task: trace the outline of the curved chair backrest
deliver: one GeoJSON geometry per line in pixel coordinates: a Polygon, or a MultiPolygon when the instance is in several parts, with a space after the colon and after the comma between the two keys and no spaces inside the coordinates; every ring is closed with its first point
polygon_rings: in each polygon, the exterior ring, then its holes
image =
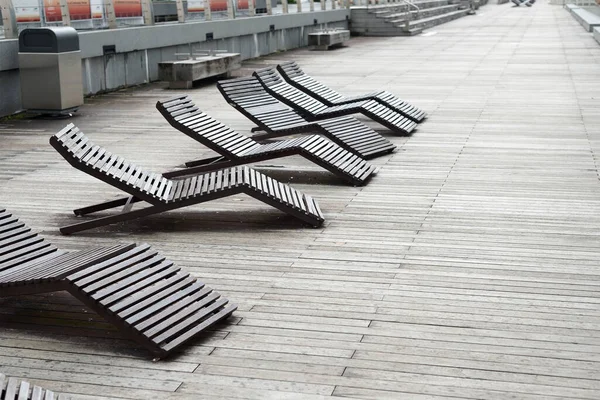
{"type": "Polygon", "coordinates": [[[50,138],[50,144],[74,167],[132,195],[153,204],[161,203],[170,200],[171,191],[174,181],[165,178],[160,174],[147,171],[91,142],[80,130],[71,123],[62,130],[50,138]]]}
{"type": "Polygon", "coordinates": [[[289,108],[269,94],[268,94],[258,80],[254,76],[218,81],[217,87],[228,103],[245,108],[262,107],[269,105],[274,106],[280,105],[285,108],[289,108]]]}
{"type": "Polygon", "coordinates": [[[227,101],[250,119],[259,125],[263,125],[269,128],[286,128],[290,126],[297,126],[307,124],[306,120],[288,106],[284,104],[265,91],[265,90],[255,76],[247,77],[218,82],[217,87],[227,101]]]}
{"type": "Polygon", "coordinates": [[[315,114],[329,107],[289,84],[283,80],[273,67],[257,70],[253,73],[269,93],[281,101],[296,109],[299,109],[305,113],[310,114],[315,114]]]}
{"type": "Polygon", "coordinates": [[[157,102],[156,107],[159,111],[172,126],[190,137],[216,152],[224,156],[231,158],[236,158],[253,149],[261,146],[258,143],[249,137],[236,132],[232,129],[209,116],[198,109],[189,97],[184,96],[176,98],[157,102]]]}
{"type": "Polygon", "coordinates": [[[295,61],[286,61],[278,64],[277,69],[285,80],[286,76],[292,78],[302,77],[306,75],[298,65],[295,61]]]}
{"type": "Polygon", "coordinates": [[[303,91],[308,93],[313,97],[321,101],[332,103],[332,104],[344,99],[344,96],[332,89],[324,85],[310,76],[304,73],[300,67],[292,61],[282,63],[277,66],[277,69],[281,75],[287,82],[303,91]]]}
{"type": "Polygon", "coordinates": [[[45,240],[9,212],[0,208],[0,279],[16,266],[25,264],[31,261],[59,256],[63,252],[59,252],[57,248],[45,240]]]}

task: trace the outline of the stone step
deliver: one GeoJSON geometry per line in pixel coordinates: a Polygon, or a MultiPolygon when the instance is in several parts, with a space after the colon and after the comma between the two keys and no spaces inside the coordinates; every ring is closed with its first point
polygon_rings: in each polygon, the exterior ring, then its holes
{"type": "MultiPolygon", "coordinates": [[[[375,11],[371,5],[371,9],[363,8],[356,9],[353,7],[351,11],[351,18],[350,22],[351,32],[356,35],[373,36],[412,36],[420,33],[425,29],[453,20],[468,14],[470,10],[466,9],[460,10],[460,0],[427,0],[417,3],[419,7],[424,6],[429,6],[420,10],[417,16],[417,11],[408,10],[406,3],[401,7],[397,5],[391,6],[379,6],[375,11]],[[379,12],[375,15],[373,12],[379,12]]],[[[485,4],[488,0],[480,0],[481,4],[485,4]]]]}
{"type": "Polygon", "coordinates": [[[452,4],[439,7],[424,9],[418,11],[416,10],[397,15],[398,18],[386,20],[389,22],[394,24],[398,24],[405,23],[406,20],[414,20],[426,18],[447,13],[449,12],[458,10],[459,6],[458,4],[452,4]]]}
{"type": "MultiPolygon", "coordinates": [[[[409,7],[406,3],[392,3],[394,4],[378,5],[372,5],[368,7],[352,7],[352,9],[357,11],[363,9],[370,14],[381,17],[385,17],[386,15],[393,14],[406,9],[409,7]]],[[[437,7],[445,5],[454,4],[458,4],[461,0],[425,0],[421,1],[415,1],[414,4],[418,6],[420,9],[437,7]]]]}
{"type": "MultiPolygon", "coordinates": [[[[460,5],[460,0],[455,1],[449,0],[427,0],[429,1],[415,2],[413,3],[421,10],[436,8],[445,6],[456,5],[460,5]]],[[[415,8],[408,5],[404,4],[399,8],[399,13],[405,12],[408,10],[414,10],[415,8]]],[[[384,18],[393,18],[396,13],[392,13],[381,16],[384,18]]]]}
{"type": "Polygon", "coordinates": [[[469,12],[468,8],[464,10],[458,10],[435,16],[431,17],[418,19],[419,20],[410,21],[407,29],[403,23],[395,26],[402,28],[408,31],[416,29],[425,29],[442,24],[467,15],[469,12]]]}

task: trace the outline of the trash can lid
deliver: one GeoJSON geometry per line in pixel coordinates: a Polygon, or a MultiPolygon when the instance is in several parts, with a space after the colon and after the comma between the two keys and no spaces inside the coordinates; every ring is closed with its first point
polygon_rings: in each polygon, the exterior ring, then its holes
{"type": "Polygon", "coordinates": [[[78,33],[73,27],[44,27],[42,28],[28,28],[23,30],[19,36],[19,53],[62,53],[80,50],[78,33]]]}

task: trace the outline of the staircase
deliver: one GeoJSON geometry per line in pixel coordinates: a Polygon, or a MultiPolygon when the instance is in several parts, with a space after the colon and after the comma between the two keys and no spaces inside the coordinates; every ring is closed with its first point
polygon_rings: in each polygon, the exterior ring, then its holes
{"type": "Polygon", "coordinates": [[[418,34],[426,29],[464,16],[470,13],[466,3],[459,0],[421,0],[411,4],[401,3],[352,7],[351,12],[351,34],[365,36],[410,36],[418,34]]]}

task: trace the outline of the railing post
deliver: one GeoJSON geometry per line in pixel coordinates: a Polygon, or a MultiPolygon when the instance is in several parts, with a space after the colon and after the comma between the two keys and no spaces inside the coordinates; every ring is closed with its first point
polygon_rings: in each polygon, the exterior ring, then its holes
{"type": "Polygon", "coordinates": [[[152,6],[152,1],[150,0],[142,0],[141,2],[143,19],[144,21],[144,25],[154,25],[153,11],[152,6]]]}
{"type": "Polygon", "coordinates": [[[69,8],[67,0],[60,0],[61,17],[63,26],[70,26],[71,21],[69,8]]]}
{"type": "Polygon", "coordinates": [[[248,4],[249,14],[251,16],[255,16],[256,14],[254,0],[248,0],[248,4]]]}
{"type": "Polygon", "coordinates": [[[296,0],[297,6],[297,13],[301,13],[303,11],[302,8],[302,0],[296,0]]]}
{"type": "Polygon", "coordinates": [[[116,17],[114,5],[114,1],[112,0],[105,0],[106,14],[106,18],[108,22],[108,25],[109,29],[116,29],[117,27],[116,17]]]}
{"type": "Polygon", "coordinates": [[[234,0],[226,0],[227,8],[227,15],[228,19],[233,19],[235,18],[234,7],[233,1],[236,1],[234,0]]]}
{"type": "Polygon", "coordinates": [[[334,9],[335,11],[336,7],[336,1],[338,0],[331,0],[332,9],[334,9]]]}
{"type": "Polygon", "coordinates": [[[211,21],[212,19],[211,9],[210,0],[204,0],[204,7],[205,21],[211,21]]]}
{"type": "Polygon", "coordinates": [[[17,27],[16,18],[13,5],[11,0],[0,0],[0,8],[2,11],[3,28],[4,32],[4,37],[8,39],[18,37],[18,31],[17,27]]]}
{"type": "Polygon", "coordinates": [[[324,10],[322,11],[326,10],[326,0],[321,0],[320,2],[321,6],[321,10],[324,10]]]}
{"type": "Polygon", "coordinates": [[[351,7],[352,0],[346,0],[345,5],[346,3],[346,8],[348,9],[352,8],[351,7]]]}
{"type": "Polygon", "coordinates": [[[180,23],[184,23],[185,21],[185,12],[183,4],[183,0],[176,0],[176,7],[178,22],[180,23]]]}
{"type": "MultiPolygon", "coordinates": [[[[282,10],[283,14],[287,14],[289,13],[288,6],[288,0],[281,0],[282,8],[282,10]]],[[[266,0],[268,1],[270,0],[266,0]]]]}
{"type": "Polygon", "coordinates": [[[267,15],[272,15],[272,4],[271,0],[266,0],[266,3],[267,15]]]}

